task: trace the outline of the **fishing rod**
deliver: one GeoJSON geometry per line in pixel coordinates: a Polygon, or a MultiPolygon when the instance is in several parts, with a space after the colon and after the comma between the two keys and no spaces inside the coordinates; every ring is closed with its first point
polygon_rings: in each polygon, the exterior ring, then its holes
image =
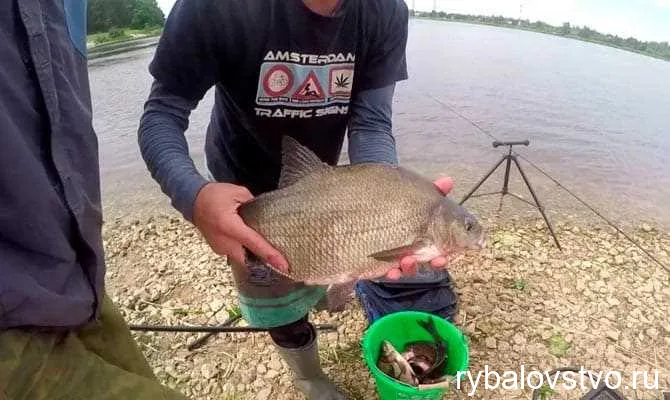
{"type": "MultiPolygon", "coordinates": [[[[196,332],[201,333],[203,332],[208,333],[189,345],[187,350],[192,351],[203,346],[210,337],[219,333],[233,333],[240,332],[244,333],[263,332],[269,331],[269,328],[242,327],[231,327],[231,325],[242,317],[240,315],[236,315],[226,320],[223,324],[216,326],[182,326],[160,325],[129,325],[130,330],[134,331],[155,332],[196,332]]],[[[338,326],[330,324],[315,325],[315,330],[325,330],[336,331],[338,326]]]]}
{"type": "MultiPolygon", "coordinates": [[[[244,327],[216,326],[209,326],[205,325],[197,326],[183,326],[161,325],[129,325],[130,330],[139,331],[168,332],[199,332],[222,333],[249,332],[267,332],[272,328],[244,327]]],[[[337,326],[332,324],[323,324],[321,325],[314,325],[315,329],[330,331],[337,330],[337,326]]]]}
{"type": "MultiPolygon", "coordinates": [[[[188,346],[188,351],[192,351],[203,346],[210,337],[214,336],[217,332],[209,332],[204,335],[188,346]]],[[[242,318],[240,313],[231,315],[225,322],[218,326],[223,327],[230,326],[242,318]]]]}
{"type": "MultiPolygon", "coordinates": [[[[557,185],[602,219],[609,225],[622,235],[656,263],[670,273],[670,266],[665,265],[652,254],[643,247],[635,240],[628,235],[620,228],[592,206],[578,196],[555,178],[546,172],[526,157],[521,154],[514,152],[518,156],[523,159],[542,174],[551,180],[557,185]]],[[[451,106],[429,94],[427,95],[439,104],[448,109],[472,125],[484,134],[495,140],[497,142],[501,142],[495,136],[482,128],[476,123],[459,112],[451,106]]]]}

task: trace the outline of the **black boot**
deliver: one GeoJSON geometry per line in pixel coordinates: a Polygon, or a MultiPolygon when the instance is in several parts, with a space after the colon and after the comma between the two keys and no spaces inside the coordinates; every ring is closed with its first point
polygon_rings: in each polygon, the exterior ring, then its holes
{"type": "Polygon", "coordinates": [[[321,368],[318,352],[318,345],[316,331],[310,323],[311,337],[304,346],[296,348],[290,348],[282,347],[275,343],[275,347],[280,355],[288,365],[293,375],[295,385],[305,396],[309,400],[346,400],[347,398],[324,373],[321,368]]]}

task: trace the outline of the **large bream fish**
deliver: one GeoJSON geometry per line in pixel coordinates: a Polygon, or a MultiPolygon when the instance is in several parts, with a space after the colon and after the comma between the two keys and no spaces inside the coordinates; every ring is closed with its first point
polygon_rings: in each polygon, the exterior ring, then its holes
{"type": "Polygon", "coordinates": [[[323,162],[311,151],[290,137],[284,136],[282,143],[282,166],[278,189],[264,193],[239,208],[240,215],[247,224],[283,253],[289,263],[289,278],[310,285],[335,285],[362,279],[371,279],[384,276],[402,256],[414,254],[421,263],[441,254],[481,248],[485,246],[484,231],[476,218],[455,202],[442,194],[431,181],[402,167],[374,163],[332,166],[323,162]]]}

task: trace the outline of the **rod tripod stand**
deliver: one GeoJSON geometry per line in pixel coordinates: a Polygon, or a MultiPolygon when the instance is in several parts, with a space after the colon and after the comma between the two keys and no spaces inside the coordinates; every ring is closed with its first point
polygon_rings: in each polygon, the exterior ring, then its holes
{"type": "Polygon", "coordinates": [[[519,164],[516,155],[512,155],[512,146],[517,145],[529,146],[529,140],[522,141],[511,141],[507,142],[493,141],[493,147],[508,146],[508,153],[503,155],[501,159],[459,203],[462,204],[471,197],[479,197],[489,195],[501,194],[499,207],[498,210],[501,211],[504,196],[509,195],[530,205],[538,209],[542,215],[548,227],[557,247],[562,251],[562,249],[554,232],[553,228],[546,215],[543,207],[537,197],[527,177],[519,164]],[[514,162],[535,202],[534,204],[513,193],[509,192],[509,177],[512,162],[514,162]],[[505,176],[502,189],[503,190],[495,192],[473,195],[479,188],[505,160],[506,162],[505,176]]]}

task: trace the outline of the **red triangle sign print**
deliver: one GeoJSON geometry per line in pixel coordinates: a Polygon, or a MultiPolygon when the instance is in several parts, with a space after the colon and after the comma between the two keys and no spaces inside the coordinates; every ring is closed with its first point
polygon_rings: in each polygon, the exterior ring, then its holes
{"type": "Polygon", "coordinates": [[[324,92],[314,71],[310,71],[310,72],[302,84],[298,88],[292,97],[293,99],[306,101],[313,100],[325,100],[324,92]]]}

